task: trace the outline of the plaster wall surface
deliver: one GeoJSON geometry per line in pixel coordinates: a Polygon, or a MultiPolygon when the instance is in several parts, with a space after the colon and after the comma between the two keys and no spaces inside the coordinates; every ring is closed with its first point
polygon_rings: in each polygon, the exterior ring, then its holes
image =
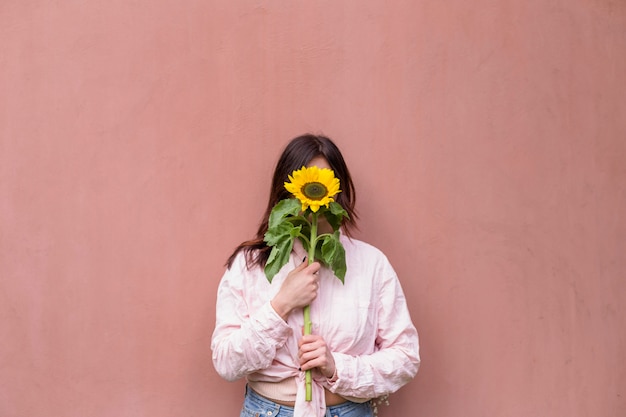
{"type": "Polygon", "coordinates": [[[280,150],[290,138],[308,131],[329,134],[343,150],[356,182],[361,238],[386,252],[401,279],[421,340],[422,366],[417,378],[391,397],[389,406],[380,407],[380,416],[501,417],[543,416],[609,417],[626,415],[626,249],[626,7],[622,1],[581,0],[523,1],[254,1],[144,0],[78,1],[4,0],[0,5],[0,415],[10,417],[146,417],[239,415],[244,382],[225,383],[212,368],[209,345],[214,322],[215,293],[227,256],[238,243],[251,237],[263,211],[272,169],[280,150]]]}

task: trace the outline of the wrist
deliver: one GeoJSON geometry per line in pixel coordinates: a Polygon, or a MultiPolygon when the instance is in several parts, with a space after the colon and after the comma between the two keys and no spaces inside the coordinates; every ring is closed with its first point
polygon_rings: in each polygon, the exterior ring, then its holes
{"type": "Polygon", "coordinates": [[[338,379],[337,370],[336,365],[334,368],[333,374],[329,377],[325,377],[327,378],[327,382],[332,384],[333,383],[338,379]]]}
{"type": "Polygon", "coordinates": [[[270,304],[274,310],[283,320],[287,321],[287,318],[291,310],[289,307],[275,298],[270,301],[270,304]]]}

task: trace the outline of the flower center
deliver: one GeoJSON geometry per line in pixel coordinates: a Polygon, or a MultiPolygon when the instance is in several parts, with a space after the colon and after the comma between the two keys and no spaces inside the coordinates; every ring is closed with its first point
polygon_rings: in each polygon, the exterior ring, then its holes
{"type": "Polygon", "coordinates": [[[308,198],[312,200],[320,200],[327,195],[328,191],[325,185],[321,183],[317,182],[309,182],[304,185],[301,189],[302,194],[303,194],[308,198]]]}

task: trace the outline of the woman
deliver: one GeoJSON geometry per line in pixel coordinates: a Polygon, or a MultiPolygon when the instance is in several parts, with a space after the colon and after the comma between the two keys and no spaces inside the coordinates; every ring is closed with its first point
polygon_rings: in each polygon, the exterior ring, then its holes
{"type": "MultiPolygon", "coordinates": [[[[350,237],[356,226],[355,191],[348,169],[338,148],[330,139],[322,136],[305,135],[293,139],[284,150],[275,169],[267,208],[255,238],[238,246],[228,260],[227,269],[219,285],[216,310],[216,325],[212,340],[213,360],[215,368],[222,377],[230,381],[246,377],[247,387],[241,416],[301,417],[322,416],[339,416],[362,417],[374,415],[371,401],[396,391],[416,375],[420,363],[417,331],[411,321],[399,280],[385,256],[374,247],[350,237]],[[332,169],[340,182],[342,191],[335,199],[351,216],[342,225],[340,240],[345,249],[347,271],[343,285],[329,269],[315,262],[307,266],[305,251],[297,239],[290,260],[269,283],[263,271],[270,252],[263,240],[271,210],[279,201],[292,196],[283,186],[291,173],[304,166],[313,166],[332,169]],[[310,303],[314,334],[303,336],[302,308],[310,303]],[[304,374],[310,368],[313,376],[313,401],[305,401],[304,374]]],[[[320,223],[321,232],[333,230],[328,224],[320,223]]]]}

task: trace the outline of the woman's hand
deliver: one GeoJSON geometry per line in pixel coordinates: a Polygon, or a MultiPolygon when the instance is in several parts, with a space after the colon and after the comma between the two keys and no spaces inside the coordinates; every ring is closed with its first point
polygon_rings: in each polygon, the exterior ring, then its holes
{"type": "Polygon", "coordinates": [[[321,374],[328,378],[332,378],[335,372],[335,362],[333,356],[324,339],[319,335],[304,335],[298,342],[299,349],[298,354],[302,371],[317,368],[321,374]]]}
{"type": "Polygon", "coordinates": [[[321,268],[320,263],[314,262],[309,266],[304,262],[289,273],[275,297],[271,300],[271,304],[275,311],[286,321],[292,310],[304,307],[308,305],[317,297],[319,284],[319,275],[315,273],[321,268]]]}

